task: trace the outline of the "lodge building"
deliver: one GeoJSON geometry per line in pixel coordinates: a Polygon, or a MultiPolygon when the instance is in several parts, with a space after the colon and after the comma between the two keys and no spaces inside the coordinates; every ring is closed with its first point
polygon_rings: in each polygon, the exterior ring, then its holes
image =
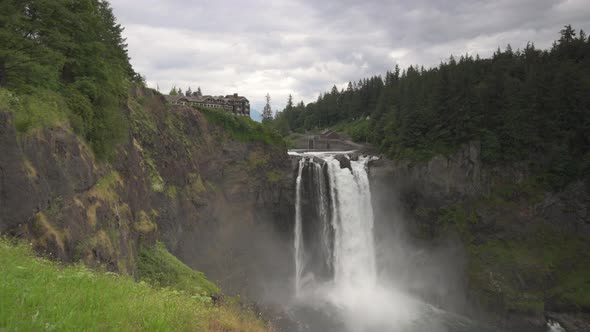
{"type": "Polygon", "coordinates": [[[191,105],[224,110],[232,113],[238,116],[250,116],[250,105],[248,99],[235,93],[233,95],[221,96],[198,96],[194,95],[190,96],[180,95],[166,95],[165,97],[168,102],[175,105],[191,105]]]}

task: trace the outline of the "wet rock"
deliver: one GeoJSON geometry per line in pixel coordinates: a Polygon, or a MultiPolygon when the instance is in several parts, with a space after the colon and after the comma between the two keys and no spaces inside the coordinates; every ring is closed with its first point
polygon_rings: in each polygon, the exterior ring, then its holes
{"type": "Polygon", "coordinates": [[[347,168],[351,170],[352,172],[352,168],[350,159],[345,155],[336,155],[335,158],[337,160],[341,163],[340,164],[341,169],[347,168]]]}
{"type": "Polygon", "coordinates": [[[550,312],[545,314],[548,320],[557,322],[568,332],[585,332],[590,331],[590,314],[586,313],[569,314],[561,313],[554,313],[550,312]]]}

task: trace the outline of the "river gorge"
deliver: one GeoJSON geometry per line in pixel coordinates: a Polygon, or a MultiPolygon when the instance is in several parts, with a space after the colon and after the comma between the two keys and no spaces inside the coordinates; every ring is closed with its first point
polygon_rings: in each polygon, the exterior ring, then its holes
{"type": "Polygon", "coordinates": [[[27,240],[33,249],[66,263],[83,262],[88,266],[139,278],[138,263],[140,249],[162,243],[185,264],[204,273],[230,296],[238,296],[257,307],[263,317],[281,330],[290,331],[547,331],[549,322],[556,332],[562,326],[571,332],[584,331],[583,313],[566,298],[553,296],[559,279],[576,275],[583,265],[572,264],[572,257],[581,257],[585,245],[576,234],[585,234],[588,193],[582,183],[575,183],[558,193],[532,193],[520,185],[528,176],[526,168],[516,165],[501,169],[483,166],[478,141],[467,144],[449,156],[437,156],[425,162],[395,161],[367,152],[288,152],[284,146],[240,139],[205,112],[188,107],[168,108],[162,96],[152,90],[134,89],[125,110],[132,124],[127,142],[118,146],[117,155],[109,164],[96,160],[86,145],[68,129],[59,127],[37,131],[35,135],[19,136],[15,131],[11,112],[0,112],[0,150],[0,232],[27,240]],[[550,257],[559,276],[536,261],[538,257],[550,257]],[[497,194],[497,187],[512,185],[510,200],[497,194]]]}

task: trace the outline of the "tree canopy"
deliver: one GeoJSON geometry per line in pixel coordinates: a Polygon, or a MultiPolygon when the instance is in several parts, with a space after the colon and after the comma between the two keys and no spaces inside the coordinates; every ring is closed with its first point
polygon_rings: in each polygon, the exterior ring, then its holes
{"type": "MultiPolygon", "coordinates": [[[[122,102],[125,98],[130,84],[135,81],[140,83],[144,80],[131,68],[124,38],[122,36],[123,28],[117,23],[109,3],[103,0],[5,0],[0,3],[0,88],[8,90],[17,95],[34,95],[42,92],[57,95],[67,109],[68,118],[74,130],[87,139],[97,154],[103,156],[112,152],[114,144],[124,136],[125,129],[121,111],[122,102]]],[[[27,126],[21,128],[26,131],[27,126]]]]}
{"type": "Polygon", "coordinates": [[[268,123],[266,122],[272,121],[273,117],[272,109],[270,104],[270,100],[271,100],[270,96],[267,92],[267,94],[265,97],[266,102],[265,105],[263,109],[262,118],[263,123],[268,123]]]}
{"type": "Polygon", "coordinates": [[[396,158],[428,158],[436,153],[446,153],[469,141],[481,141],[483,159],[487,164],[529,161],[532,167],[542,171],[554,185],[563,184],[575,177],[590,173],[590,40],[583,31],[578,32],[568,25],[560,33],[560,37],[549,50],[539,50],[530,42],[524,49],[514,51],[510,45],[487,59],[465,55],[458,58],[452,57],[435,68],[426,69],[413,65],[402,71],[398,66],[384,75],[349,83],[347,88],[340,92],[335,86],[328,92],[320,95],[317,101],[304,106],[288,107],[280,114],[290,131],[301,131],[332,126],[338,123],[356,121],[366,123],[354,138],[372,143],[388,156],[396,158]]]}

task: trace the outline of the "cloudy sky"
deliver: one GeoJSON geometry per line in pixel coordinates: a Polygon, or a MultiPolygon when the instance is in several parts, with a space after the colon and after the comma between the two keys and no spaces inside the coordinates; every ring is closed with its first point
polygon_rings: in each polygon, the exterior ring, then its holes
{"type": "Polygon", "coordinates": [[[147,77],[148,85],[167,93],[174,86],[196,89],[199,85],[204,93],[217,95],[237,92],[248,97],[255,109],[261,110],[266,92],[271,95],[273,108],[282,109],[290,93],[296,101],[314,101],[320,92],[329,90],[334,84],[342,88],[349,81],[383,73],[399,64],[402,68],[414,64],[435,66],[451,54],[459,55],[467,53],[488,56],[500,45],[503,49],[509,42],[514,49],[521,48],[530,40],[540,47],[549,47],[564,24],[571,24],[577,29],[590,30],[590,6],[587,0],[298,0],[214,0],[205,1],[183,0],[111,0],[114,11],[125,30],[134,68],[147,77]]]}

